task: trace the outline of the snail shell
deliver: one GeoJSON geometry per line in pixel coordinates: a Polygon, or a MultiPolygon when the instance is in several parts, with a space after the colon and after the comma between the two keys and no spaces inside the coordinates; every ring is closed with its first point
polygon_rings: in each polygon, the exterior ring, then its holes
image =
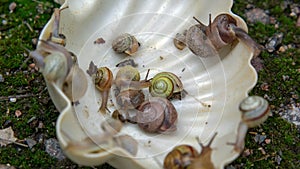
{"type": "Polygon", "coordinates": [[[112,46],[113,50],[117,52],[118,53],[125,53],[129,55],[131,55],[137,51],[139,46],[139,42],[137,41],[135,37],[127,33],[126,33],[119,36],[114,40],[113,39],[112,46]]]}
{"type": "Polygon", "coordinates": [[[174,147],[174,149],[170,152],[169,152],[165,158],[164,163],[164,169],[174,169],[174,168],[178,169],[182,168],[186,168],[191,164],[193,159],[199,156],[199,154],[195,148],[189,145],[181,145],[174,147]]]}
{"type": "Polygon", "coordinates": [[[233,44],[234,41],[238,39],[246,44],[246,45],[254,50],[255,55],[258,55],[263,47],[255,42],[245,31],[237,26],[237,21],[233,17],[228,14],[219,14],[213,21],[213,22],[206,26],[202,23],[196,19],[199,24],[193,26],[188,29],[186,36],[186,43],[189,48],[195,55],[203,57],[218,55],[218,51],[225,46],[233,44]]]}
{"type": "Polygon", "coordinates": [[[173,42],[176,48],[180,50],[183,50],[186,46],[186,36],[187,30],[185,30],[183,34],[177,33],[174,39],[173,38],[173,42]]]}
{"type": "Polygon", "coordinates": [[[250,128],[258,126],[258,125],[263,123],[267,118],[269,114],[270,111],[268,102],[263,98],[258,96],[250,96],[246,98],[240,103],[239,108],[242,113],[242,121],[247,124],[248,127],[250,128]]]}
{"type": "Polygon", "coordinates": [[[197,136],[197,140],[202,149],[200,154],[198,153],[196,149],[189,145],[180,145],[175,147],[172,151],[168,153],[164,160],[164,169],[175,169],[173,168],[180,169],[187,169],[185,168],[194,169],[213,169],[215,168],[211,160],[211,154],[213,149],[210,147],[217,134],[216,132],[205,147],[200,141],[198,137],[197,136]]]}
{"type": "Polygon", "coordinates": [[[143,102],[138,108],[139,111],[136,116],[137,122],[139,127],[144,130],[148,132],[158,132],[175,131],[176,127],[175,122],[176,124],[178,114],[175,108],[172,103],[168,100],[164,98],[156,97],[152,97],[147,101],[143,102]]]}
{"type": "Polygon", "coordinates": [[[99,67],[96,73],[95,82],[96,87],[100,92],[102,100],[101,105],[99,109],[100,112],[105,113],[106,111],[107,104],[108,100],[109,92],[112,85],[113,79],[113,75],[110,69],[106,67],[99,67]]]}
{"type": "Polygon", "coordinates": [[[183,90],[183,85],[180,79],[174,74],[170,72],[162,72],[157,74],[156,74],[151,81],[151,86],[149,87],[149,91],[152,96],[155,97],[163,97],[169,99],[170,99],[176,95],[181,95],[181,93],[183,90]]]}
{"type": "Polygon", "coordinates": [[[146,81],[140,81],[140,75],[139,71],[135,68],[129,65],[123,67],[121,67],[117,73],[116,75],[115,82],[116,86],[121,90],[126,90],[130,89],[139,90],[143,88],[149,87],[151,84],[150,82],[146,81]]]}

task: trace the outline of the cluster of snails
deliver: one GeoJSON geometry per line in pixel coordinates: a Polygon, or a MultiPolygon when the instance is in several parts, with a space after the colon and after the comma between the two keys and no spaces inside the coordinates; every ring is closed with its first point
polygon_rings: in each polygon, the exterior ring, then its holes
{"type": "MultiPolygon", "coordinates": [[[[102,101],[99,110],[101,113],[106,114],[107,110],[107,105],[109,93],[113,85],[115,87],[113,96],[115,97],[117,109],[112,113],[112,117],[120,120],[124,122],[137,123],[140,128],[147,132],[158,132],[160,133],[174,131],[176,130],[176,123],[178,114],[170,99],[180,98],[183,91],[183,85],[179,78],[174,74],[170,72],[161,72],[157,74],[152,78],[148,80],[146,76],[145,80],[141,80],[139,71],[133,66],[126,64],[120,67],[114,79],[112,71],[108,67],[91,68],[95,66],[91,61],[89,71],[94,70],[95,85],[100,92],[102,101]],[[148,88],[150,96],[147,100],[143,91],[144,88],[148,88]]],[[[147,74],[148,77],[149,70],[147,74]]]]}
{"type": "Polygon", "coordinates": [[[207,26],[202,23],[194,17],[198,24],[192,26],[187,30],[184,31],[183,34],[178,33],[174,39],[174,44],[178,49],[182,50],[186,46],[196,55],[201,57],[216,56],[221,49],[228,45],[232,45],[234,41],[238,40],[246,44],[246,46],[251,48],[254,52],[254,56],[258,56],[263,47],[257,43],[247,34],[245,30],[237,26],[237,22],[235,18],[228,14],[219,14],[213,21],[209,20],[209,25],[207,26]]]}

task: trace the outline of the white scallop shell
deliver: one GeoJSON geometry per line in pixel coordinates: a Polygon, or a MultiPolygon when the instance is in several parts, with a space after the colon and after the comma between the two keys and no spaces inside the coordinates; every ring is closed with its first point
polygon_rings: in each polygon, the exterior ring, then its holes
{"type": "MultiPolygon", "coordinates": [[[[181,78],[185,89],[190,94],[181,100],[173,101],[178,113],[177,132],[168,134],[151,134],[141,131],[137,125],[126,124],[120,133],[127,133],[138,141],[138,152],[135,157],[127,158],[128,153],[116,147],[109,147],[108,151],[91,152],[66,149],[69,142],[78,142],[90,135],[99,135],[104,132],[100,129],[100,124],[105,118],[97,112],[101,102],[100,95],[91,79],[87,74],[89,87],[84,97],[79,100],[80,104],[72,107],[71,103],[57,86],[47,82],[49,93],[60,114],[56,124],[57,137],[63,150],[70,159],[79,164],[86,165],[97,165],[107,162],[117,168],[124,168],[124,166],[134,166],[131,168],[162,168],[164,157],[175,146],[181,144],[189,144],[201,151],[195,137],[198,136],[205,145],[216,131],[218,133],[212,145],[213,150],[212,160],[216,168],[223,168],[225,164],[229,163],[238,157],[238,153],[233,151],[233,146],[227,145],[227,142],[235,142],[238,124],[242,120],[238,107],[239,102],[247,96],[248,91],[252,89],[257,80],[257,75],[250,63],[253,53],[243,43],[239,43],[219,56],[204,58],[197,57],[187,49],[179,50],[173,45],[173,39],[176,34],[196,23],[192,17],[196,16],[199,20],[207,25],[210,13],[213,18],[221,13],[229,13],[236,18],[240,27],[247,30],[246,24],[242,19],[231,12],[232,0],[191,0],[187,1],[175,0],[146,0],[142,1],[138,0],[71,0],[65,2],[61,7],[70,6],[61,12],[60,30],[66,37],[66,48],[77,55],[79,65],[83,70],[87,70],[91,60],[97,65],[110,67],[115,74],[117,70],[115,65],[124,60],[124,55],[115,53],[111,47],[112,40],[122,33],[129,33],[135,36],[142,45],[132,57],[139,64],[138,68],[141,72],[141,77],[145,76],[147,69],[151,69],[149,77],[161,71],[171,71],[181,78]],[[107,42],[103,44],[96,44],[92,42],[101,37],[107,42]],[[212,107],[207,107],[196,100],[198,100],[212,107]]],[[[40,35],[40,39],[48,39],[53,21],[53,16],[40,35]]],[[[113,104],[109,103],[108,108],[114,110],[113,104]]]]}

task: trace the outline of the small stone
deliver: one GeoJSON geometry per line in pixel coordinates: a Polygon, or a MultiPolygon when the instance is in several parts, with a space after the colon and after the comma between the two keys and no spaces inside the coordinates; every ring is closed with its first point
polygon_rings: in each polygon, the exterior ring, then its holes
{"type": "Polygon", "coordinates": [[[270,22],[269,15],[263,10],[259,8],[256,8],[252,9],[246,12],[246,15],[245,13],[248,22],[253,23],[260,22],[264,24],[268,24],[270,22]]]}
{"type": "Polygon", "coordinates": [[[59,144],[57,140],[53,138],[51,138],[45,141],[45,148],[47,153],[51,156],[58,159],[58,160],[62,160],[66,158],[63,153],[61,148],[60,148],[59,144]]]}
{"type": "Polygon", "coordinates": [[[4,78],[2,74],[0,74],[0,83],[3,82],[4,82],[4,78]]]}
{"type": "Polygon", "coordinates": [[[18,100],[15,98],[10,98],[10,100],[9,98],[10,102],[16,102],[18,100]]]}
{"type": "Polygon", "coordinates": [[[15,116],[18,117],[19,117],[23,114],[22,113],[20,110],[16,110],[15,112],[15,116]]]}
{"type": "Polygon", "coordinates": [[[287,50],[287,46],[283,45],[284,46],[279,46],[281,47],[277,50],[280,52],[285,52],[287,50]]]}
{"type": "Polygon", "coordinates": [[[260,86],[263,91],[269,91],[269,85],[266,83],[262,83],[264,84],[260,84],[262,85],[260,86]]]}
{"type": "Polygon", "coordinates": [[[106,41],[102,38],[99,38],[95,40],[94,43],[95,44],[104,44],[105,42],[106,41]]]}
{"type": "Polygon", "coordinates": [[[10,13],[13,13],[14,9],[18,6],[17,5],[15,2],[11,2],[13,3],[10,3],[9,7],[10,13]]]}
{"type": "Polygon", "coordinates": [[[272,143],[271,142],[271,139],[265,139],[265,143],[268,144],[272,143]]]}
{"type": "Polygon", "coordinates": [[[260,150],[263,155],[267,154],[266,153],[266,151],[261,147],[257,149],[260,150]]]}
{"type": "Polygon", "coordinates": [[[29,67],[32,69],[35,69],[35,63],[31,63],[30,65],[29,63],[29,67]]]}
{"type": "Polygon", "coordinates": [[[267,136],[258,134],[254,137],[255,142],[258,142],[260,145],[263,141],[264,143],[264,140],[267,138],[265,137],[267,136]]]}
{"type": "Polygon", "coordinates": [[[283,33],[279,33],[275,34],[271,37],[268,40],[268,41],[265,46],[267,50],[267,51],[271,53],[275,51],[276,49],[282,42],[283,37],[283,33]]]}
{"type": "Polygon", "coordinates": [[[34,140],[29,138],[26,138],[25,140],[30,149],[35,145],[38,143],[34,140]]]}
{"type": "Polygon", "coordinates": [[[278,155],[276,156],[275,157],[275,161],[276,161],[278,165],[280,165],[282,158],[278,155]]]}
{"type": "Polygon", "coordinates": [[[7,25],[8,21],[7,23],[7,20],[2,20],[2,24],[5,25],[7,25]]]}

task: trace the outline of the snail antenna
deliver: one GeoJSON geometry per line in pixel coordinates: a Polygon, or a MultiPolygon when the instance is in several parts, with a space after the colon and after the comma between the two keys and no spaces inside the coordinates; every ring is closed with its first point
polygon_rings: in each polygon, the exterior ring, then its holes
{"type": "Polygon", "coordinates": [[[209,25],[210,33],[212,31],[211,28],[211,13],[209,13],[209,25]]]}

